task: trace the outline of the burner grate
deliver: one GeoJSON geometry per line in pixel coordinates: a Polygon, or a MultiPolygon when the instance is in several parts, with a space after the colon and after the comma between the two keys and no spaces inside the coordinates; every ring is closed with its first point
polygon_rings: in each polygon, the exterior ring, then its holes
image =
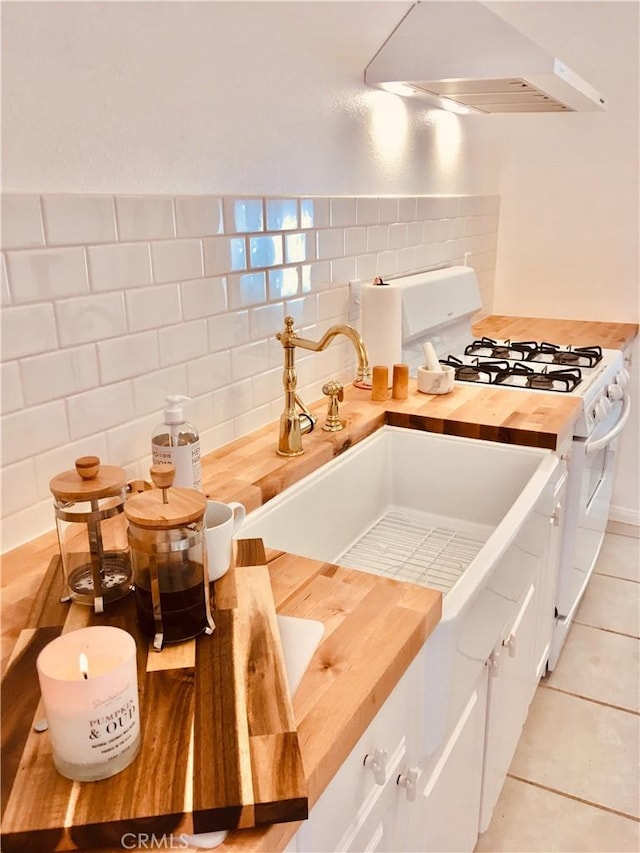
{"type": "Polygon", "coordinates": [[[336,560],[341,566],[363,569],[378,574],[436,589],[444,593],[448,592],[462,576],[491,534],[492,530],[488,525],[475,525],[420,512],[391,507],[363,536],[336,560]]]}

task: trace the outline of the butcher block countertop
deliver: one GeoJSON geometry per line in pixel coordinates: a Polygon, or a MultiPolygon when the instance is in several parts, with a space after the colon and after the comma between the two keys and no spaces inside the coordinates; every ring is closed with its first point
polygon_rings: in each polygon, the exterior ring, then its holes
{"type": "Polygon", "coordinates": [[[594,345],[611,349],[624,349],[638,333],[638,324],[537,318],[500,315],[492,315],[473,323],[473,333],[479,337],[484,336],[494,338],[516,340],[537,340],[562,345],[585,346],[594,345]]]}
{"type": "MultiPolygon", "coordinates": [[[[215,584],[215,634],[175,646],[157,656],[135,629],[142,691],[142,750],[132,766],[111,779],[74,787],[54,771],[47,742],[31,730],[31,722],[43,716],[34,668],[35,654],[71,619],[80,626],[92,618],[91,608],[59,603],[61,575],[54,560],[36,599],[2,686],[7,689],[3,706],[2,759],[3,832],[7,832],[7,850],[88,848],[114,852],[123,848],[116,841],[124,833],[193,833],[196,810],[208,821],[231,812],[240,825],[251,826],[260,816],[250,800],[243,808],[213,808],[212,784],[219,804],[247,802],[243,785],[238,786],[232,760],[236,733],[217,732],[220,752],[225,741],[225,769],[231,776],[215,780],[216,742],[202,732],[198,748],[198,729],[214,726],[220,712],[205,709],[201,681],[209,682],[216,667],[228,670],[225,681],[233,693],[231,666],[215,648],[217,633],[222,632],[222,650],[229,650],[230,638],[222,616],[242,612],[239,592],[254,584],[247,602],[254,602],[255,572],[266,571],[273,602],[279,614],[320,620],[326,630],[294,698],[293,711],[309,806],[313,806],[441,618],[441,594],[434,590],[263,548],[260,539],[237,542],[235,564],[258,567],[253,569],[233,569],[215,584]],[[189,765],[186,758],[193,715],[196,721],[194,792],[189,810],[182,813],[189,765]],[[206,661],[198,662],[199,639],[207,646],[206,661]],[[149,781],[154,774],[163,781],[157,790],[149,781]],[[207,792],[196,782],[209,775],[207,792]]],[[[287,789],[279,775],[269,787],[273,762],[269,760],[271,741],[265,747],[266,722],[281,721],[282,711],[273,709],[259,717],[255,742],[264,754],[252,772],[264,774],[248,791],[257,791],[268,804],[265,815],[290,821],[230,833],[220,850],[270,852],[283,849],[298,827],[307,802],[281,801],[287,789]]],[[[247,691],[262,689],[260,676],[251,681],[254,666],[260,675],[271,673],[267,660],[264,668],[255,663],[247,667],[247,691]]],[[[123,627],[133,606],[131,595],[117,611],[123,627]]],[[[269,700],[256,694],[252,715],[269,700]]],[[[275,736],[272,744],[287,745],[275,736]]],[[[291,791],[300,787],[292,780],[291,791]]],[[[242,656],[247,649],[233,651],[242,656]]]]}
{"type": "MultiPolygon", "coordinates": [[[[309,804],[313,805],[440,618],[441,602],[440,593],[278,552],[266,552],[277,612],[319,619],[325,623],[326,634],[294,698],[294,708],[308,788],[309,804]]],[[[421,395],[410,380],[408,400],[373,402],[369,391],[347,387],[339,410],[346,428],[336,433],[322,431],[327,401],[318,401],[311,407],[320,420],[315,431],[303,437],[304,455],[289,460],[275,455],[279,426],[273,422],[203,457],[203,489],[209,497],[221,500],[240,500],[250,512],[387,423],[427,431],[551,449],[559,448],[569,436],[580,407],[579,399],[563,395],[458,384],[448,396],[421,395]]],[[[58,554],[55,533],[48,533],[2,556],[2,668],[4,673],[10,652],[28,618],[50,558],[58,554]]],[[[639,328],[631,324],[613,324],[492,316],[474,324],[474,334],[501,338],[542,339],[578,345],[586,343],[621,348],[631,341],[639,328]]],[[[275,851],[283,849],[298,824],[275,824],[270,828],[232,833],[219,851],[275,851]]]]}

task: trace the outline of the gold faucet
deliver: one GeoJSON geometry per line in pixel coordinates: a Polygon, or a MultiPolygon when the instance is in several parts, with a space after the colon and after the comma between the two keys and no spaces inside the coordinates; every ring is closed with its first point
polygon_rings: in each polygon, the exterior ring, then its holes
{"type": "Polygon", "coordinates": [[[363,340],[354,328],[346,324],[338,324],[330,327],[318,342],[298,337],[293,329],[294,319],[289,315],[285,319],[285,329],[275,336],[281,342],[284,349],[284,361],[283,384],[285,395],[285,407],[280,419],[279,440],[277,454],[284,456],[296,456],[303,453],[302,435],[312,431],[316,423],[317,419],[304,404],[296,392],[297,380],[295,365],[295,346],[316,352],[324,350],[337,335],[344,335],[351,341],[357,353],[358,363],[356,378],[353,383],[356,387],[371,388],[371,377],[367,353],[363,340]]]}

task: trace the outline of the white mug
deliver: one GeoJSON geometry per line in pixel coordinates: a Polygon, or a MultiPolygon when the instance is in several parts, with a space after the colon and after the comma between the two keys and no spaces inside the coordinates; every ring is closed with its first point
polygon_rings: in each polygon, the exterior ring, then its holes
{"type": "Polygon", "coordinates": [[[210,581],[216,580],[226,573],[231,563],[232,551],[232,539],[247,514],[245,508],[242,503],[234,502],[225,503],[217,501],[208,501],[205,516],[205,537],[207,552],[208,572],[210,581]]]}

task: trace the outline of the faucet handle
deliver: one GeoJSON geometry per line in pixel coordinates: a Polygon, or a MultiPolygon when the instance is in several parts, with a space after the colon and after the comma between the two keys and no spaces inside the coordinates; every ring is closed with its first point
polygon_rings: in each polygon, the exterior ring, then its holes
{"type": "Polygon", "coordinates": [[[331,380],[322,387],[322,392],[329,397],[329,401],[327,417],[322,429],[326,431],[338,431],[344,429],[344,423],[339,419],[338,403],[343,401],[344,397],[343,385],[339,381],[331,380]]]}

